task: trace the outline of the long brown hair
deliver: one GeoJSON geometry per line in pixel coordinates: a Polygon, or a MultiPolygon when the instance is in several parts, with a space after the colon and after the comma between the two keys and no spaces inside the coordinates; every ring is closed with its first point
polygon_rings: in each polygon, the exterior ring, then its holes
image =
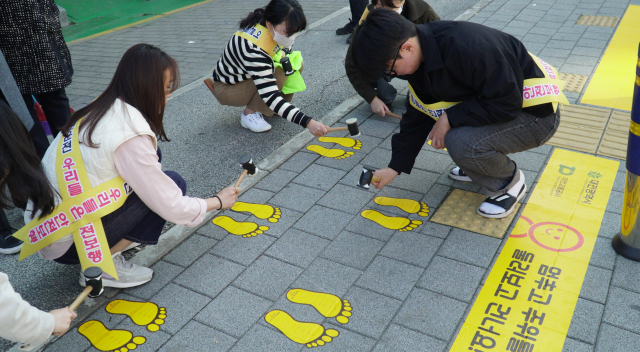
{"type": "Polygon", "coordinates": [[[88,128],[85,133],[86,139],[84,143],[91,147],[98,147],[91,140],[92,133],[98,123],[111,107],[117,98],[134,107],[142,114],[159,140],[169,141],[164,129],[163,120],[165,105],[164,74],[167,69],[171,70],[173,79],[171,92],[175,91],[179,85],[179,71],[176,61],[157,47],[147,44],[137,44],[127,50],[120,61],[113,78],[104,92],[90,104],[74,113],[63,128],[62,132],[65,137],[69,136],[69,131],[77,122],[80,118],[84,117],[78,129],[88,128]]]}

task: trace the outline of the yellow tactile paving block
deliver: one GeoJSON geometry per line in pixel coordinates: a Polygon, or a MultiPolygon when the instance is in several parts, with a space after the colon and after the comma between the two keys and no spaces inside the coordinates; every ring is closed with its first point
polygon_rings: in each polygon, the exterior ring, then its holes
{"type": "Polygon", "coordinates": [[[595,154],[610,115],[611,110],[574,105],[565,106],[561,112],[561,122],[557,132],[554,136],[547,144],[574,150],[595,154]]]}
{"type": "Polygon", "coordinates": [[[624,160],[626,157],[627,146],[629,133],[630,119],[630,113],[617,111],[614,111],[612,114],[597,152],[597,154],[624,160]]]}
{"type": "Polygon", "coordinates": [[[605,16],[581,15],[576,23],[577,25],[598,26],[611,27],[615,27],[618,23],[620,19],[619,17],[605,16]]]}
{"type": "Polygon", "coordinates": [[[580,93],[584,87],[588,79],[588,76],[582,75],[562,73],[559,73],[560,80],[566,81],[563,91],[580,93]]]}
{"type": "Polygon", "coordinates": [[[518,210],[520,203],[517,204],[513,212],[507,217],[500,219],[491,219],[483,217],[477,214],[477,209],[486,198],[486,196],[476,193],[455,189],[432,217],[431,221],[442,224],[459,228],[478,233],[497,238],[503,238],[509,226],[518,210]]]}

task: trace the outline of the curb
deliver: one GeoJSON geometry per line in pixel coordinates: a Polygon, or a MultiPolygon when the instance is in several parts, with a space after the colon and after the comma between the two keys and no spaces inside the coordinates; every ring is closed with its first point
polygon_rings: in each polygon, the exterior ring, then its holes
{"type": "Polygon", "coordinates": [[[454,21],[467,21],[477,14],[477,13],[493,1],[494,0],[480,0],[474,5],[468,9],[463,13],[455,18],[454,21]]]}

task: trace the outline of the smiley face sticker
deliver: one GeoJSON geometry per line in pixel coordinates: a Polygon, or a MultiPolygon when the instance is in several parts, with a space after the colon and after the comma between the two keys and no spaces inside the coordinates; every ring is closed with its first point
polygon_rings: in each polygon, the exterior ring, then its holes
{"type": "Polygon", "coordinates": [[[529,223],[529,229],[525,233],[517,234],[511,234],[510,237],[517,238],[521,238],[529,236],[534,243],[540,247],[555,252],[570,252],[581,248],[584,243],[584,237],[578,230],[566,224],[555,222],[542,222],[534,224],[529,218],[522,216],[519,218],[529,223]]]}

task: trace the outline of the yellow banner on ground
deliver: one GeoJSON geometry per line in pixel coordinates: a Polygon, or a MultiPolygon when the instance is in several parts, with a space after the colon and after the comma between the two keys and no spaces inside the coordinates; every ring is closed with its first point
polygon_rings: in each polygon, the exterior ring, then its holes
{"type": "Polygon", "coordinates": [[[561,352],[579,295],[620,162],[556,148],[515,227],[503,248],[450,351],[455,352],[477,352],[500,351],[529,352],[539,351],[550,352],[561,352]]]}
{"type": "Polygon", "coordinates": [[[234,33],[234,35],[244,38],[256,45],[262,49],[266,52],[273,58],[276,54],[282,50],[282,48],[273,38],[271,34],[267,28],[259,24],[252,27],[248,27],[243,30],[240,30],[234,33]]]}

